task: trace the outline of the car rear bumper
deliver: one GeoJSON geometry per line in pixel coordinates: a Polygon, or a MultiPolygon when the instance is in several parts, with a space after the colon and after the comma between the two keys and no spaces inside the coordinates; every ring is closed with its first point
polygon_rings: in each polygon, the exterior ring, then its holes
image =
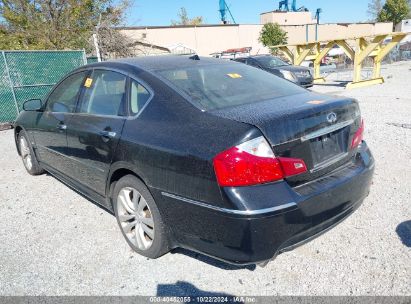
{"type": "Polygon", "coordinates": [[[290,250],[304,243],[330,229],[353,213],[360,205],[369,192],[374,169],[374,160],[365,142],[363,142],[355,159],[351,162],[316,180],[292,189],[285,181],[252,187],[232,188],[223,188],[223,195],[237,208],[229,209],[217,207],[213,205],[184,198],[171,194],[154,190],[156,201],[160,201],[160,211],[173,237],[174,245],[191,249],[230,263],[246,265],[264,262],[273,258],[279,253],[290,250]]]}

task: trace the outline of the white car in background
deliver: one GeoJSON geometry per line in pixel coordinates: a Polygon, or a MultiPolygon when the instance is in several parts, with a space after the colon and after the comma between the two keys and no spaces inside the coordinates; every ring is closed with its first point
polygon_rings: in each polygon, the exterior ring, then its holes
{"type": "MultiPolygon", "coordinates": [[[[336,71],[337,68],[335,64],[333,63],[321,63],[320,66],[320,74],[323,75],[327,75],[336,71]]],[[[310,68],[312,75],[314,75],[314,65],[313,61],[303,61],[300,65],[309,68],[310,68]]]]}

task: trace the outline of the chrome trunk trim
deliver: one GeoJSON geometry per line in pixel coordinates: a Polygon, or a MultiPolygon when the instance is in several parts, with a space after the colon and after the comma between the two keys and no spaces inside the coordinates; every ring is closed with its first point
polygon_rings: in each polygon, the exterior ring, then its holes
{"type": "Polygon", "coordinates": [[[321,129],[308,134],[300,138],[302,142],[315,138],[334,132],[350,125],[354,123],[354,120],[352,119],[350,120],[338,123],[334,125],[327,127],[321,129]]]}

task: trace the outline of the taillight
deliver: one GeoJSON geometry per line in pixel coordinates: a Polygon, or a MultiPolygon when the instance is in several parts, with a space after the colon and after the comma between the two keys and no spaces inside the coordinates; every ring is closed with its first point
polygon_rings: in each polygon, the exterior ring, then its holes
{"type": "Polygon", "coordinates": [[[307,171],[304,161],[300,159],[284,158],[276,158],[270,146],[264,137],[259,137],[219,153],[213,160],[215,171],[219,185],[224,187],[245,186],[260,184],[280,180],[290,176],[300,174],[307,171]]]}
{"type": "Polygon", "coordinates": [[[280,161],[284,174],[285,177],[288,177],[307,172],[307,168],[304,161],[302,159],[286,158],[281,157],[277,159],[280,161]]]}
{"type": "Polygon", "coordinates": [[[363,138],[364,128],[364,121],[362,120],[359,128],[355,133],[353,138],[352,141],[351,147],[352,149],[358,147],[358,145],[362,142],[363,138]]]}

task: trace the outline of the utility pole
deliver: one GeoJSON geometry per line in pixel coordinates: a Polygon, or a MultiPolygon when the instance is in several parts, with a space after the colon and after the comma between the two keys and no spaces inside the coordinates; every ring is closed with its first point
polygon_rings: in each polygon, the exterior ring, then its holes
{"type": "Polygon", "coordinates": [[[95,33],[91,36],[93,36],[93,39],[95,50],[97,57],[97,61],[100,62],[101,62],[101,58],[98,42],[98,38],[96,33],[95,33]]]}
{"type": "Polygon", "coordinates": [[[99,16],[99,20],[97,25],[95,29],[95,33],[91,36],[93,36],[93,40],[96,53],[98,63],[99,62],[101,62],[101,56],[98,41],[98,34],[101,22],[101,13],[99,16]]]}

